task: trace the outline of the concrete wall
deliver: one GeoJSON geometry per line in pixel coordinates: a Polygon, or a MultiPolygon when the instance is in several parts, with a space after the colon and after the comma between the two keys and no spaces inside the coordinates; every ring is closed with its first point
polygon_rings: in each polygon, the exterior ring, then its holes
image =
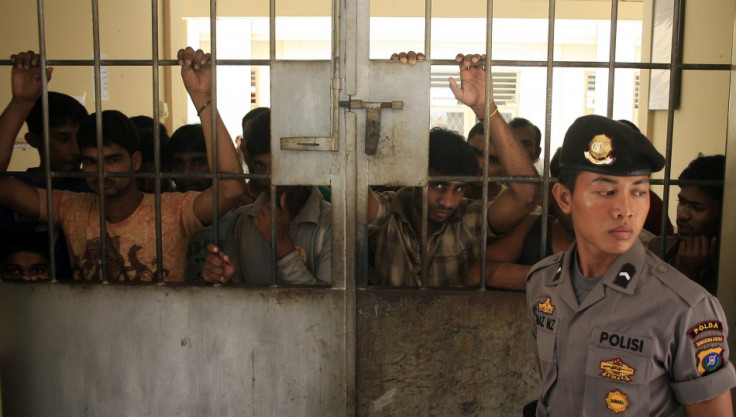
{"type": "Polygon", "coordinates": [[[335,290],[259,290],[199,287],[88,285],[75,284],[35,285],[0,283],[0,373],[4,416],[309,416],[345,415],[346,399],[345,322],[343,292],[335,290]]]}
{"type": "Polygon", "coordinates": [[[358,293],[357,403],[358,415],[374,417],[401,416],[520,416],[523,405],[536,398],[538,391],[538,376],[535,359],[527,347],[528,329],[524,294],[519,292],[455,293],[442,292],[362,291],[358,293]]]}

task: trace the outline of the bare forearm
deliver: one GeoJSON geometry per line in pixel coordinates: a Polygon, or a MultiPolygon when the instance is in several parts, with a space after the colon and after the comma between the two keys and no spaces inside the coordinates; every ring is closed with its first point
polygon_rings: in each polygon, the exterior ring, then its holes
{"type": "MultiPolygon", "coordinates": [[[[226,173],[242,173],[242,166],[239,159],[232,140],[218,112],[216,114],[216,129],[218,153],[218,171],[226,173]]],[[[200,114],[200,118],[206,141],[208,159],[211,169],[213,166],[213,153],[211,148],[212,132],[212,113],[209,104],[200,114]]]]}
{"type": "MultiPolygon", "coordinates": [[[[519,224],[536,206],[540,190],[539,183],[511,182],[508,188],[501,193],[491,204],[488,211],[488,223],[494,232],[500,234],[507,233],[519,224]]],[[[538,177],[536,171],[526,151],[514,137],[503,119],[500,115],[496,114],[489,118],[490,133],[499,155],[500,162],[506,175],[513,176],[538,177]]]]}
{"type": "MultiPolygon", "coordinates": [[[[232,141],[230,136],[218,112],[216,116],[217,153],[218,171],[225,173],[242,173],[242,168],[232,141]]],[[[220,210],[220,215],[233,207],[246,191],[246,185],[244,179],[220,179],[218,182],[218,188],[221,205],[220,210]]],[[[206,144],[208,159],[211,168],[213,168],[212,131],[212,112],[208,105],[200,114],[206,144]]]]}
{"type": "MultiPolygon", "coordinates": [[[[520,176],[537,177],[538,174],[527,152],[513,135],[502,116],[496,112],[488,121],[490,137],[497,150],[500,162],[504,173],[509,176],[520,176]]],[[[511,186],[518,185],[522,186],[524,192],[536,197],[537,191],[538,187],[536,184],[524,183],[512,183],[511,186]]],[[[495,110],[491,110],[492,115],[495,110]]]]}
{"type": "Polygon", "coordinates": [[[8,105],[0,116],[0,168],[3,172],[7,170],[12,154],[14,144],[18,134],[26,118],[36,102],[13,99],[8,105]]]}
{"type": "Polygon", "coordinates": [[[526,282],[526,278],[531,266],[512,263],[505,263],[489,261],[486,264],[486,275],[487,279],[486,284],[487,288],[492,288],[514,290],[525,290],[526,282]]]}

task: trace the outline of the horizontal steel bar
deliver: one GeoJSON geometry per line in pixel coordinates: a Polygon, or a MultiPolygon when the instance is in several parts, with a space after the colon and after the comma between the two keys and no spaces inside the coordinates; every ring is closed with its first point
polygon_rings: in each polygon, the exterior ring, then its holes
{"type": "MultiPolygon", "coordinates": [[[[608,69],[611,65],[606,61],[553,61],[551,66],[559,68],[597,68],[608,69]]],[[[672,68],[671,64],[661,63],[615,62],[613,66],[617,69],[657,69],[668,70],[672,68]]],[[[511,60],[496,60],[491,62],[494,67],[547,67],[547,61],[511,60]]],[[[684,63],[674,67],[684,70],[705,70],[730,71],[733,67],[729,64],[710,64],[684,63]]],[[[269,60],[237,59],[221,59],[216,61],[216,65],[227,66],[240,66],[244,65],[263,66],[270,66],[269,60]]],[[[100,60],[101,66],[149,66],[153,65],[153,60],[109,60],[100,60]]],[[[47,66],[94,66],[94,60],[47,60],[47,66]]],[[[456,61],[447,59],[448,60],[432,60],[432,65],[440,65],[453,66],[457,65],[456,61]]],[[[178,62],[174,60],[159,60],[159,66],[177,66],[178,62]]],[[[11,65],[10,60],[0,60],[0,65],[11,65]]]]}
{"type": "MultiPolygon", "coordinates": [[[[559,68],[597,68],[608,69],[611,64],[607,61],[552,61],[552,66],[559,68]]],[[[626,62],[615,62],[613,66],[617,69],[659,69],[668,70],[672,68],[672,65],[668,63],[648,63],[626,62]]],[[[493,60],[492,67],[547,67],[547,61],[511,60],[493,60]]],[[[727,64],[694,64],[684,63],[675,66],[683,70],[708,70],[731,71],[731,65],[727,64]]],[[[438,65],[455,66],[459,64],[453,60],[442,60],[432,59],[432,65],[438,65]]],[[[478,63],[482,65],[483,61],[478,63]]]]}
{"type": "MultiPolygon", "coordinates": [[[[101,66],[144,66],[149,67],[153,65],[153,59],[102,59],[99,61],[101,66]]],[[[261,59],[221,59],[216,61],[216,65],[243,65],[266,66],[270,66],[270,61],[261,59]]],[[[47,60],[47,66],[94,66],[94,60],[84,59],[86,60],[47,60]]],[[[159,66],[178,66],[178,61],[174,59],[158,60],[159,66]]],[[[10,60],[0,60],[0,65],[11,65],[10,60]]]]}

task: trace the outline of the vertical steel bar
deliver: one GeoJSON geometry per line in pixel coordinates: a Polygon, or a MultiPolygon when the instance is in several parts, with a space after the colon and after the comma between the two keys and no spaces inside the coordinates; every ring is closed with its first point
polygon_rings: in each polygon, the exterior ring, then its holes
{"type": "Polygon", "coordinates": [[[38,23],[39,48],[42,88],[41,98],[42,102],[43,138],[44,169],[45,187],[47,196],[46,201],[47,221],[49,249],[49,264],[50,276],[53,282],[57,281],[56,260],[56,246],[54,229],[52,196],[53,192],[50,158],[50,127],[49,114],[48,91],[48,78],[46,74],[47,63],[46,59],[46,55],[44,7],[43,0],[37,0],[38,14],[37,12],[38,23]]]}
{"type": "MultiPolygon", "coordinates": [[[[674,111],[679,101],[680,83],[679,77],[675,77],[675,73],[679,71],[679,66],[682,61],[681,55],[682,51],[682,28],[684,17],[684,12],[685,0],[675,0],[673,14],[672,39],[670,63],[670,79],[668,103],[665,153],[664,184],[662,200],[663,200],[663,214],[668,213],[670,191],[671,173],[671,164],[673,137],[674,115],[674,111]]],[[[660,257],[664,260],[666,253],[666,238],[663,237],[660,248],[660,257]]],[[[660,232],[664,233],[666,229],[663,227],[660,232]]],[[[666,217],[664,215],[662,225],[666,217]]]]}
{"type": "Polygon", "coordinates": [[[431,30],[432,8],[432,0],[425,0],[425,33],[424,44],[425,58],[430,61],[431,53],[431,30]]]}
{"type": "Polygon", "coordinates": [[[276,27],[275,23],[276,13],[276,0],[270,0],[269,3],[269,60],[271,61],[275,60],[276,56],[276,27]]]}
{"type": "Polygon", "coordinates": [[[613,114],[614,91],[615,75],[616,47],[617,39],[618,1],[619,0],[611,0],[610,42],[609,45],[609,59],[607,101],[607,117],[612,118],[613,114]]]}
{"type": "Polygon", "coordinates": [[[211,67],[211,107],[208,109],[211,113],[211,165],[213,200],[213,221],[212,226],[214,242],[219,246],[219,177],[219,166],[218,162],[219,158],[218,135],[217,130],[218,120],[217,81],[217,0],[210,0],[210,21],[211,43],[210,47],[211,59],[210,63],[211,67]]]}
{"type": "MultiPolygon", "coordinates": [[[[278,281],[276,252],[276,231],[275,227],[276,223],[275,205],[276,201],[276,189],[271,178],[270,193],[271,215],[271,256],[270,260],[272,273],[272,278],[271,282],[275,285],[278,281]]],[[[272,62],[276,59],[276,25],[275,21],[276,17],[276,0],[269,0],[269,61],[272,62]]],[[[273,139],[271,138],[272,146],[273,144],[273,139]]],[[[272,90],[270,94],[274,94],[272,90]]]]}
{"type": "Polygon", "coordinates": [[[546,76],[545,117],[545,121],[544,170],[542,180],[542,214],[544,216],[541,227],[540,257],[544,258],[547,251],[547,246],[548,224],[545,217],[548,215],[549,201],[549,187],[550,179],[549,170],[551,137],[551,122],[553,86],[553,77],[554,69],[553,65],[554,57],[555,30],[556,14],[556,0],[549,0],[548,23],[547,57],[546,76]]]}
{"type": "Polygon", "coordinates": [[[270,208],[271,228],[270,232],[271,236],[271,258],[270,256],[272,279],[272,284],[279,284],[277,269],[277,248],[276,217],[276,210],[278,202],[277,189],[275,185],[271,181],[269,198],[270,208]]]}
{"type": "Polygon", "coordinates": [[[99,13],[98,0],[92,0],[93,36],[94,72],[95,98],[96,128],[97,158],[98,191],[99,203],[100,238],[101,252],[101,271],[103,283],[108,283],[107,264],[107,252],[108,250],[107,239],[104,188],[105,173],[104,168],[102,118],[102,111],[101,104],[102,100],[101,83],[101,62],[99,24],[99,13]]]}
{"type": "Polygon", "coordinates": [[[331,59],[332,73],[331,87],[332,95],[332,102],[331,125],[332,129],[331,134],[333,144],[339,143],[339,115],[340,109],[339,105],[340,93],[342,88],[341,75],[341,66],[340,62],[342,55],[340,49],[341,37],[341,15],[340,8],[341,3],[337,0],[333,0],[332,7],[332,37],[331,41],[332,53],[331,59]]]}
{"type": "MultiPolygon", "coordinates": [[[[428,185],[422,186],[422,214],[421,237],[420,251],[421,267],[421,287],[426,289],[429,285],[428,280],[428,255],[427,251],[428,229],[428,185]]],[[[415,199],[415,194],[411,197],[415,199]]]]}
{"type": "MultiPolygon", "coordinates": [[[[488,0],[486,14],[486,42],[485,55],[486,53],[485,95],[486,99],[483,117],[484,129],[484,139],[482,179],[482,188],[483,218],[487,220],[488,214],[488,174],[487,169],[489,157],[490,137],[490,121],[488,116],[490,113],[490,104],[493,99],[492,76],[493,69],[492,58],[492,53],[493,49],[492,45],[493,13],[493,0],[488,0]]],[[[481,233],[480,270],[480,290],[486,289],[486,267],[485,256],[488,237],[488,221],[486,220],[483,225],[481,233]]]]}
{"type": "Polygon", "coordinates": [[[161,156],[160,129],[157,127],[160,119],[160,113],[159,104],[160,100],[159,81],[159,49],[158,0],[152,0],[151,4],[152,10],[152,62],[153,116],[154,162],[154,193],[155,215],[156,251],[157,272],[155,278],[158,283],[163,283],[163,255],[161,214],[161,166],[160,162],[161,156]]]}

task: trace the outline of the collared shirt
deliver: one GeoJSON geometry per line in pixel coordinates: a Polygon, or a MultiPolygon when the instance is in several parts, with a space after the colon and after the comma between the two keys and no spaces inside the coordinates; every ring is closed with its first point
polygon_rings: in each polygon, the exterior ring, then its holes
{"type": "MultiPolygon", "coordinates": [[[[277,261],[278,283],[291,284],[331,284],[332,236],[332,220],[330,203],[326,202],[317,188],[312,186],[310,195],[301,210],[289,223],[289,232],[296,249],[277,261]]],[[[254,203],[236,209],[233,225],[223,251],[236,259],[237,271],[232,281],[236,283],[265,284],[272,284],[271,244],[264,239],[253,223],[253,219],[261,207],[270,196],[263,192],[254,203]]]]}
{"type": "Polygon", "coordinates": [[[578,303],[573,288],[571,270],[576,244],[568,252],[543,259],[531,269],[527,282],[527,303],[531,328],[529,345],[541,364],[541,392],[536,416],[600,416],[620,414],[630,416],[672,416],[685,404],[697,403],[716,397],[736,385],[736,373],[729,359],[726,318],[717,299],[650,252],[637,240],[629,251],[619,256],[583,301],[578,303]]]}
{"type": "MultiPolygon", "coordinates": [[[[374,266],[376,277],[371,281],[379,285],[415,287],[421,285],[421,249],[420,240],[421,234],[413,230],[409,218],[412,202],[412,188],[407,187],[395,192],[386,192],[374,193],[379,202],[379,212],[377,217],[369,226],[374,266]]],[[[480,254],[482,226],[487,223],[483,215],[482,201],[463,199],[458,208],[438,229],[427,238],[428,287],[452,287],[463,286],[469,270],[480,254]]],[[[489,227],[488,234],[492,234],[489,227]]]]}

